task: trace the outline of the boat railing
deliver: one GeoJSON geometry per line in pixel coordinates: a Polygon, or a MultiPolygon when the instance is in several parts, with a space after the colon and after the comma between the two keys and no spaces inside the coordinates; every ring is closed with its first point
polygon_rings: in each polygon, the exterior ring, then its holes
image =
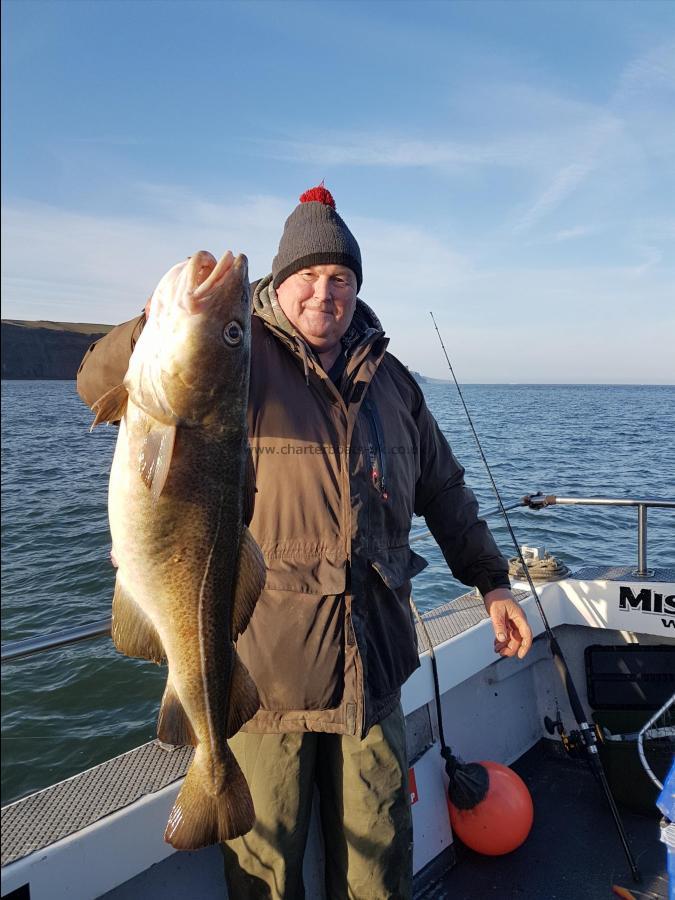
{"type": "Polygon", "coordinates": [[[75,626],[47,634],[3,643],[1,661],[5,662],[98,637],[110,635],[112,621],[111,616],[82,626],[75,626]]]}
{"type": "MultiPolygon", "coordinates": [[[[648,577],[653,574],[647,565],[647,508],[658,508],[675,509],[675,501],[651,499],[562,497],[554,495],[546,495],[539,493],[524,496],[520,501],[515,501],[510,505],[504,505],[506,512],[519,507],[526,507],[533,510],[539,510],[555,505],[564,505],[620,507],[636,507],[638,511],[637,530],[637,548],[638,564],[633,574],[638,577],[648,577]]],[[[421,540],[431,535],[430,530],[422,530],[411,534],[411,542],[421,540]]],[[[480,515],[486,517],[501,511],[501,506],[480,515]]]]}
{"type": "MultiPolygon", "coordinates": [[[[647,566],[647,509],[652,508],[675,509],[675,501],[652,499],[600,498],[559,497],[538,492],[504,504],[503,509],[507,511],[523,508],[538,511],[554,505],[563,506],[583,506],[636,507],[638,512],[637,528],[638,546],[638,565],[632,574],[637,577],[650,577],[652,573],[647,566]]],[[[6,642],[2,645],[1,658],[2,663],[15,660],[20,658],[110,634],[112,621],[109,617],[88,624],[73,627],[49,634],[6,642]]],[[[425,529],[412,532],[410,539],[411,543],[430,537],[431,532],[425,529]]],[[[502,512],[502,507],[498,506],[481,513],[482,518],[489,518],[502,512]]]]}

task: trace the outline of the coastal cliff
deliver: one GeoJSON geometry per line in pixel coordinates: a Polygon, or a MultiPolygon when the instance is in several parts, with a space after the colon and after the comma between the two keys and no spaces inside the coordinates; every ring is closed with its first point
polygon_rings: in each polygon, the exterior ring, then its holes
{"type": "MultiPolygon", "coordinates": [[[[102,324],[76,323],[3,319],[1,325],[2,379],[17,380],[74,380],[81,362],[89,346],[111,330],[115,326],[102,324]]],[[[414,370],[408,370],[420,385],[439,379],[431,379],[414,370]]]]}
{"type": "Polygon", "coordinates": [[[66,323],[43,321],[3,320],[1,326],[2,379],[28,379],[74,380],[82,358],[90,345],[112,329],[112,325],[80,323],[66,323]]]}

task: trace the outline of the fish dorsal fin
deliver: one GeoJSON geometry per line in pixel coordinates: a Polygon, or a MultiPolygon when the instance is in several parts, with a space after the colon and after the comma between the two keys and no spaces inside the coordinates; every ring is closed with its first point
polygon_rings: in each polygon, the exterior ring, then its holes
{"type": "Polygon", "coordinates": [[[176,426],[153,423],[143,442],[139,457],[139,469],[142,480],[150,490],[153,500],[158,499],[166,483],[172,460],[176,436],[176,426]]]}
{"type": "Polygon", "coordinates": [[[253,717],[258,710],[260,705],[257,689],[246,667],[235,652],[231,678],[230,696],[226,738],[230,738],[239,731],[243,724],[253,717]]]}
{"type": "Polygon", "coordinates": [[[112,638],[115,646],[119,651],[127,656],[146,659],[159,663],[166,658],[161,640],[153,624],[122,583],[118,574],[116,580],[112,608],[112,638]]]}
{"type": "Polygon", "coordinates": [[[239,547],[232,617],[232,636],[234,640],[244,631],[248,624],[259,596],[264,586],[266,578],[266,570],[263,556],[259,547],[248,528],[244,527],[242,531],[239,547]]]}
{"type": "Polygon", "coordinates": [[[126,410],[128,401],[128,393],[123,384],[119,384],[104,394],[92,405],[91,409],[95,413],[95,417],[90,428],[90,432],[98,425],[102,423],[109,423],[121,420],[126,410]]]}

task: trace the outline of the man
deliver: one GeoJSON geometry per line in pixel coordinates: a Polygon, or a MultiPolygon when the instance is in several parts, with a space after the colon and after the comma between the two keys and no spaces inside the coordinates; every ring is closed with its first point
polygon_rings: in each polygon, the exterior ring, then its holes
{"type": "MultiPolygon", "coordinates": [[[[303,898],[302,865],[314,789],[318,785],[326,858],[326,885],[330,899],[379,900],[412,896],[412,833],[407,784],[407,762],[400,687],[420,663],[409,603],[412,577],[427,565],[408,545],[412,514],[424,516],[455,576],[481,590],[495,629],[495,652],[505,656],[524,656],[532,640],[526,617],[510,593],[507,566],[484,522],[478,519],[476,498],[463,482],[463,472],[427,408],[421,390],[404,366],[386,351],[387,342],[377,317],[357,296],[362,280],[361,250],[324,187],[307,192],[288,219],[270,275],[255,285],[248,428],[256,472],[257,496],[251,531],[266,557],[267,582],[248,627],[236,647],[257,685],[262,708],[230,742],[252,791],[257,818],[254,830],[223,848],[231,898],[303,898]]],[[[78,373],[78,391],[89,404],[123,379],[129,354],[144,322],[143,316],[114,330],[91,348],[78,373]]]]}

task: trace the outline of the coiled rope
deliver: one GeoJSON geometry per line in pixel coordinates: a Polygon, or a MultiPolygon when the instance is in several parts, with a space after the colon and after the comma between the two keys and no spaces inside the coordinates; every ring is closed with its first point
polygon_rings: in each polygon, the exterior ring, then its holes
{"type": "MultiPolygon", "coordinates": [[[[570,571],[566,565],[547,552],[543,557],[529,557],[524,554],[524,559],[531,577],[534,582],[555,581],[566,578],[570,571]]],[[[509,558],[509,576],[518,580],[525,580],[527,576],[523,569],[521,561],[518,557],[509,558]]]]}

